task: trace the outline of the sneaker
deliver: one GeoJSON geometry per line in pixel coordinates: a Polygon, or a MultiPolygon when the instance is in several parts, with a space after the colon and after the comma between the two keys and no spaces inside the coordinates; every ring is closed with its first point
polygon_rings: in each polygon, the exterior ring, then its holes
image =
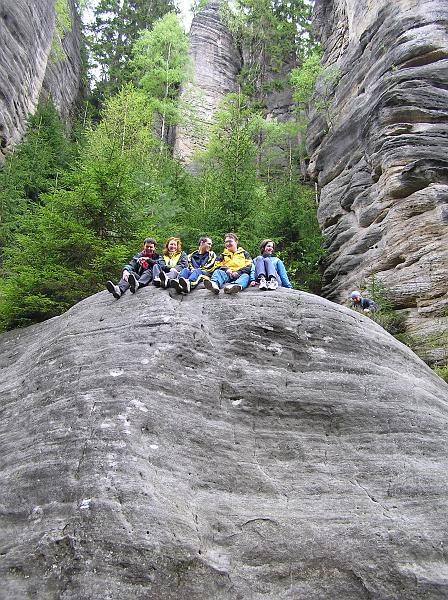
{"type": "Polygon", "coordinates": [[[132,272],[129,276],[128,281],[130,288],[131,293],[135,294],[139,287],[139,282],[133,273],[132,272]]]}
{"type": "Polygon", "coordinates": [[[179,293],[181,293],[182,290],[180,286],[179,281],[178,279],[170,279],[169,282],[169,287],[174,289],[179,293]]]}
{"type": "Polygon", "coordinates": [[[106,287],[109,292],[117,299],[121,298],[122,293],[120,289],[117,285],[113,284],[114,283],[110,280],[106,282],[106,287]]]}
{"type": "Polygon", "coordinates": [[[278,283],[277,279],[273,278],[271,278],[267,284],[267,289],[270,290],[276,290],[278,287],[278,283]]]}
{"type": "Polygon", "coordinates": [[[189,293],[191,289],[191,285],[190,280],[187,279],[183,277],[179,278],[179,285],[181,289],[181,291],[185,293],[189,293]]]}
{"type": "Polygon", "coordinates": [[[161,286],[161,282],[160,278],[154,278],[153,281],[154,286],[159,287],[161,286]]]}
{"type": "Polygon", "coordinates": [[[164,288],[165,290],[168,286],[168,284],[169,280],[166,273],[163,271],[161,271],[160,274],[160,287],[164,288]]]}
{"type": "Polygon", "coordinates": [[[264,276],[261,276],[259,280],[259,290],[266,290],[268,289],[268,285],[266,280],[264,276]]]}
{"type": "Polygon", "coordinates": [[[234,294],[242,291],[242,286],[238,284],[230,284],[232,285],[228,285],[224,288],[224,292],[228,294],[234,294]]]}
{"type": "Polygon", "coordinates": [[[217,295],[218,293],[219,295],[219,287],[216,282],[213,281],[209,279],[204,279],[204,287],[208,290],[212,292],[217,295]]]}

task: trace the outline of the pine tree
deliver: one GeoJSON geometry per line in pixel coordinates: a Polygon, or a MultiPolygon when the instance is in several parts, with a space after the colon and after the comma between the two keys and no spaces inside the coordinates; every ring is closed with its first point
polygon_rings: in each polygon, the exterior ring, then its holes
{"type": "Polygon", "coordinates": [[[160,137],[162,141],[166,140],[168,126],[176,124],[179,118],[178,97],[180,85],[187,77],[188,51],[189,44],[188,37],[181,26],[178,18],[175,13],[168,13],[156,22],[152,30],[142,32],[134,47],[134,59],[133,63],[141,86],[147,95],[150,106],[160,117],[160,137]]]}
{"type": "Polygon", "coordinates": [[[122,85],[132,79],[132,70],[131,65],[132,47],[142,30],[150,29],[155,21],[168,12],[175,10],[174,0],[99,0],[94,9],[94,22],[89,28],[89,46],[94,65],[100,70],[101,78],[97,83],[95,94],[99,103],[119,90],[122,85]]]}
{"type": "Polygon", "coordinates": [[[178,203],[173,178],[175,171],[167,161],[160,161],[159,142],[152,134],[152,116],[143,93],[128,86],[107,103],[100,126],[89,134],[88,142],[76,168],[64,174],[64,187],[50,189],[47,194],[41,195],[42,204],[23,215],[21,232],[5,251],[4,276],[0,283],[0,325],[4,328],[26,325],[58,314],[79,300],[101,288],[105,280],[115,276],[128,256],[141,242],[140,235],[155,235],[165,219],[177,214],[175,207],[178,203]]]}
{"type": "Polygon", "coordinates": [[[54,186],[58,186],[58,179],[74,158],[76,154],[76,148],[65,135],[64,126],[53,105],[49,102],[44,102],[39,105],[34,115],[30,116],[26,128],[26,134],[23,140],[6,159],[5,165],[0,172],[0,250],[10,243],[15,232],[20,229],[22,216],[25,211],[39,204],[41,195],[47,192],[54,186]]]}

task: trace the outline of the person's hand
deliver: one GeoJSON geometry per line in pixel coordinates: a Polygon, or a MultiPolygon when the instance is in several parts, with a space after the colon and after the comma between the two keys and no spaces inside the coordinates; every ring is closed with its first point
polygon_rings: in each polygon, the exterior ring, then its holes
{"type": "Polygon", "coordinates": [[[125,270],[124,270],[122,274],[122,278],[123,280],[128,281],[129,275],[130,275],[129,271],[125,270]]]}
{"type": "Polygon", "coordinates": [[[249,283],[250,287],[254,287],[257,286],[257,282],[255,281],[253,281],[249,283]]]}

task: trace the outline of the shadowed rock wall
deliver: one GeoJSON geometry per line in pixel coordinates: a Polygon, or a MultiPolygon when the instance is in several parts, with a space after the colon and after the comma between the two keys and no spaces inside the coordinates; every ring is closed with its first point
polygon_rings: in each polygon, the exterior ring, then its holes
{"type": "Polygon", "coordinates": [[[134,296],[128,293],[117,302],[106,291],[88,298],[62,316],[39,325],[0,335],[0,572],[2,600],[89,600],[220,600],[393,600],[440,599],[448,597],[447,554],[447,449],[448,387],[422,361],[368,318],[316,296],[285,289],[264,293],[251,289],[236,296],[214,296],[202,289],[184,298],[147,287],[134,296]]]}
{"type": "Polygon", "coordinates": [[[387,298],[406,315],[406,328],[417,350],[427,361],[445,363],[448,359],[448,40],[447,32],[448,4],[443,0],[399,0],[395,2],[358,0],[316,0],[316,26],[324,46],[324,66],[338,66],[340,79],[326,99],[330,104],[328,110],[315,114],[309,130],[308,145],[311,156],[310,171],[320,186],[319,222],[327,238],[328,256],[324,262],[323,295],[335,301],[344,301],[351,289],[363,287],[367,279],[374,274],[378,283],[384,286],[387,298]]]}
{"type": "Polygon", "coordinates": [[[56,28],[55,0],[2,0],[0,11],[0,38],[1,42],[0,65],[0,157],[22,137],[27,116],[35,110],[40,98],[51,96],[57,109],[65,120],[69,119],[79,95],[81,72],[80,49],[80,26],[74,0],[68,0],[65,9],[71,25],[65,29],[61,40],[58,30],[62,33],[63,29],[61,24],[56,28]]]}

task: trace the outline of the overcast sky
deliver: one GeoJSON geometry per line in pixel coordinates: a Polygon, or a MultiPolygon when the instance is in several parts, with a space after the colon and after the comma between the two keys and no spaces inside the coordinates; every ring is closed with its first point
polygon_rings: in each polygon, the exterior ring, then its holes
{"type": "MultiPolygon", "coordinates": [[[[193,15],[190,10],[191,0],[174,0],[179,9],[185,29],[188,32],[190,28],[193,15]]],[[[88,22],[90,20],[94,6],[96,5],[97,0],[91,0],[88,4],[89,8],[86,9],[83,19],[84,22],[88,22]]]]}

